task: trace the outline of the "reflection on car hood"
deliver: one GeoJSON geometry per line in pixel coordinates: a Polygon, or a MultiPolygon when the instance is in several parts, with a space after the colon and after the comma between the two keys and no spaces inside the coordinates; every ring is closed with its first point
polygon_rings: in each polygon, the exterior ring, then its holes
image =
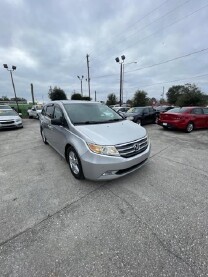
{"type": "Polygon", "coordinates": [[[0,121],[5,120],[12,120],[21,119],[18,115],[16,116],[0,116],[0,121]]]}
{"type": "Polygon", "coordinates": [[[124,143],[136,140],[141,138],[145,136],[146,134],[146,130],[142,127],[132,122],[127,120],[123,120],[123,121],[111,123],[104,124],[86,125],[82,125],[76,126],[77,131],[78,130],[87,137],[88,137],[89,141],[96,143],[94,144],[105,145],[112,145],[124,143]]]}

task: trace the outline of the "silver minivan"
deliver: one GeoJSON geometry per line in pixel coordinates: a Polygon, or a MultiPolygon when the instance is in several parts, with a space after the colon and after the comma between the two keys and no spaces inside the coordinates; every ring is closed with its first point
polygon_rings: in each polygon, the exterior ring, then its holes
{"type": "Polygon", "coordinates": [[[66,159],[69,164],[70,169],[74,177],[78,179],[103,180],[108,180],[118,178],[134,171],[142,166],[147,161],[150,154],[150,142],[146,130],[138,124],[125,119],[109,107],[101,103],[89,101],[64,100],[62,101],[53,101],[45,105],[42,110],[40,117],[40,130],[43,141],[45,144],[49,143],[60,155],[66,159]]]}

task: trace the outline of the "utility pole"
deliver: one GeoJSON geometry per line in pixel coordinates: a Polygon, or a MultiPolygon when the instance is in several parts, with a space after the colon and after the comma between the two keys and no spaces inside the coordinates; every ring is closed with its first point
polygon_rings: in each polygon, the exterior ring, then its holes
{"type": "Polygon", "coordinates": [[[31,92],[33,105],[35,105],[34,97],[33,84],[31,82],[31,92]]]}
{"type": "Polygon", "coordinates": [[[87,65],[88,79],[87,77],[88,84],[89,98],[90,100],[90,79],[89,66],[89,54],[86,55],[87,61],[87,65]]]}
{"type": "Polygon", "coordinates": [[[95,102],[96,100],[96,90],[95,92],[95,102]]]}

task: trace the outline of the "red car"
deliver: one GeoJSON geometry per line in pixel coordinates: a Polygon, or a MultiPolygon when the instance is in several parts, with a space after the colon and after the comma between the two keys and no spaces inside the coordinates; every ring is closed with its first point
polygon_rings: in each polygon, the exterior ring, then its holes
{"type": "Polygon", "coordinates": [[[181,108],[176,108],[172,109],[167,112],[160,114],[158,121],[157,119],[157,124],[161,125],[164,129],[170,128],[174,128],[184,130],[190,133],[192,130],[202,128],[208,128],[208,108],[200,107],[183,107],[181,108]]]}

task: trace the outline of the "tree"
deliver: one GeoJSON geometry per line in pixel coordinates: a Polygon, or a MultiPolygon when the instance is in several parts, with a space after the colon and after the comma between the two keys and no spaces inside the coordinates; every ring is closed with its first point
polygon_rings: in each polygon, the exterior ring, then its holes
{"type": "Polygon", "coordinates": [[[71,100],[82,100],[82,95],[79,93],[74,93],[73,95],[72,93],[71,100]]]}
{"type": "Polygon", "coordinates": [[[67,100],[67,97],[65,93],[62,89],[55,86],[52,90],[52,87],[50,87],[48,94],[49,97],[52,101],[57,100],[67,100]]]}
{"type": "Polygon", "coordinates": [[[108,95],[108,99],[107,99],[106,103],[108,106],[117,104],[118,101],[116,95],[113,93],[112,93],[108,95]]]}
{"type": "Polygon", "coordinates": [[[167,93],[166,92],[167,100],[167,101],[171,104],[175,105],[180,95],[181,95],[184,88],[184,86],[182,85],[178,85],[170,87],[167,93]]]}
{"type": "Polygon", "coordinates": [[[4,101],[9,101],[9,98],[6,96],[2,96],[1,100],[2,99],[4,101]]]}
{"type": "Polygon", "coordinates": [[[133,100],[132,98],[133,106],[147,106],[149,104],[150,100],[147,96],[147,92],[146,92],[142,90],[137,90],[134,95],[133,100]]]}
{"type": "Polygon", "coordinates": [[[181,106],[201,106],[206,105],[206,96],[201,91],[195,84],[186,84],[183,87],[181,95],[179,96],[176,102],[176,105],[181,106]]]}

